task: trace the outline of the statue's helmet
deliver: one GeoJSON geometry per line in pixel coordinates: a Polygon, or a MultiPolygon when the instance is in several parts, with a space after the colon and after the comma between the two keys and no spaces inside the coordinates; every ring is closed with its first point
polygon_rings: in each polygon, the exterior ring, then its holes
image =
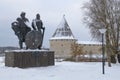
{"type": "Polygon", "coordinates": [[[39,19],[40,19],[40,14],[36,14],[36,18],[39,19]]]}
{"type": "Polygon", "coordinates": [[[21,12],[20,16],[25,16],[26,13],[25,12],[21,12]]]}
{"type": "Polygon", "coordinates": [[[22,20],[19,18],[16,19],[18,22],[22,20]]]}

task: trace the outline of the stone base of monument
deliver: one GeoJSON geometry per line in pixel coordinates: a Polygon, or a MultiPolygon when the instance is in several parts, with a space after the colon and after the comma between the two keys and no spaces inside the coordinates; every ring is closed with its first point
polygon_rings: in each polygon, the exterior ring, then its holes
{"type": "Polygon", "coordinates": [[[54,65],[54,52],[53,51],[41,50],[14,50],[10,51],[7,51],[5,55],[5,66],[12,67],[26,68],[31,67],[37,67],[46,66],[50,66],[54,65]]]}

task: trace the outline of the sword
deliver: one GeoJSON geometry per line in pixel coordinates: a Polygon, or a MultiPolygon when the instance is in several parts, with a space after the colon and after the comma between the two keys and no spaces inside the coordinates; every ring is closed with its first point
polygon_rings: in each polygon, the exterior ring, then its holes
{"type": "Polygon", "coordinates": [[[44,34],[45,30],[45,27],[43,27],[43,31],[42,38],[41,44],[42,42],[41,47],[43,43],[44,34]]]}

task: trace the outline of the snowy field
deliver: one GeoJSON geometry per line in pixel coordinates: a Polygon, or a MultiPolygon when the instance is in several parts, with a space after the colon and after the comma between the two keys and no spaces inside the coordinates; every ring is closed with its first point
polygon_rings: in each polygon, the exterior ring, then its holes
{"type": "Polygon", "coordinates": [[[112,67],[108,67],[106,64],[105,69],[105,75],[102,74],[102,65],[99,61],[99,63],[90,62],[92,63],[86,62],[65,62],[67,61],[59,62],[55,62],[55,66],[43,67],[39,67],[29,68],[23,69],[15,67],[14,68],[10,67],[5,67],[4,62],[4,57],[0,57],[0,80],[120,80],[120,64],[112,65],[112,67]]]}

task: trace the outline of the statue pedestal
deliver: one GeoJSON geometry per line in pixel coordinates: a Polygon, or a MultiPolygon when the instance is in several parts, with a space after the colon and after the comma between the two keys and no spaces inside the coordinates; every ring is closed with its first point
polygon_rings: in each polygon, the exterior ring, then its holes
{"type": "Polygon", "coordinates": [[[50,66],[54,65],[54,52],[53,51],[41,50],[13,50],[11,51],[7,51],[5,55],[5,66],[12,67],[18,67],[22,68],[33,67],[37,67],[46,66],[50,66]]]}

